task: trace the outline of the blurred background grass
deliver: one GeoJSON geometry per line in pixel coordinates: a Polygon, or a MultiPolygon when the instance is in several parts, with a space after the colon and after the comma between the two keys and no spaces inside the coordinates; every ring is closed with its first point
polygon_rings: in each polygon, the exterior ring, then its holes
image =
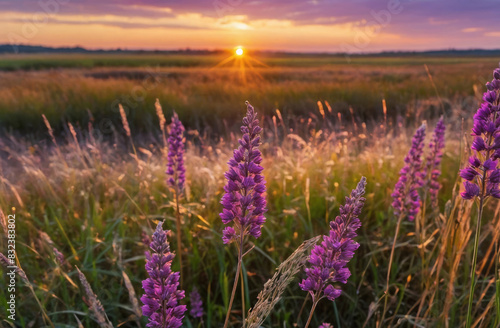
{"type": "Polygon", "coordinates": [[[382,99],[386,99],[389,117],[408,114],[408,106],[419,107],[422,101],[439,96],[445,100],[446,109],[450,110],[450,102],[458,102],[475,95],[474,88],[481,87],[489,78],[489,69],[496,66],[498,59],[487,57],[427,57],[418,55],[401,57],[353,57],[349,63],[343,56],[274,56],[259,58],[265,66],[247,68],[243,79],[239,69],[231,66],[214,69],[215,65],[225,58],[221,55],[208,55],[204,56],[105,54],[84,56],[76,54],[52,55],[4,55],[0,57],[0,109],[0,126],[10,131],[43,136],[44,126],[39,117],[44,113],[56,131],[60,131],[68,120],[86,126],[90,119],[89,112],[96,121],[119,122],[118,103],[121,102],[127,111],[132,128],[137,132],[147,131],[155,119],[154,100],[159,97],[168,115],[175,109],[186,126],[201,131],[209,129],[218,132],[227,132],[227,126],[233,127],[241,116],[235,106],[248,99],[266,115],[270,115],[278,108],[284,116],[307,116],[316,110],[318,100],[327,101],[334,111],[347,115],[351,106],[359,119],[366,120],[382,117],[382,99]],[[437,93],[429,79],[424,64],[428,65],[437,87],[437,93]]]}

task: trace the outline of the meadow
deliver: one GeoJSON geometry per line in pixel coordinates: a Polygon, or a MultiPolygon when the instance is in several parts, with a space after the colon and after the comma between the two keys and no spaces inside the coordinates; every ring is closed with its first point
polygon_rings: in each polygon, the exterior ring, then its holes
{"type": "MultiPolygon", "coordinates": [[[[177,253],[176,210],[180,210],[183,263],[182,287],[188,296],[181,302],[188,305],[184,327],[223,327],[237,265],[236,247],[222,244],[221,200],[227,166],[242,133],[238,128],[246,112],[246,99],[255,107],[262,126],[262,166],[267,185],[267,219],[260,238],[248,241],[255,248],[245,257],[230,319],[231,327],[241,326],[264,286],[278,267],[306,240],[329,233],[329,222],[339,215],[339,208],[363,175],[367,178],[366,201],[361,213],[357,241],[361,246],[347,266],[352,274],[338,299],[320,302],[312,318],[311,328],[327,322],[337,327],[465,327],[478,205],[461,198],[462,180],[458,174],[470,154],[472,120],[492,71],[498,66],[498,57],[353,57],[349,63],[341,56],[271,56],[259,58],[264,65],[247,68],[244,76],[238,67],[216,67],[225,55],[40,55],[0,56],[0,207],[6,215],[15,213],[18,265],[25,271],[27,281],[18,281],[18,327],[98,327],[92,301],[78,279],[78,269],[85,275],[113,327],[145,327],[147,319],[141,315],[142,280],[147,279],[144,251],[158,221],[164,220],[172,250],[177,253]],[[403,220],[395,246],[387,305],[384,306],[388,265],[398,221],[392,207],[392,194],[414,133],[424,121],[427,125],[426,150],[438,118],[444,117],[446,132],[438,205],[430,205],[425,194],[420,212],[415,221],[403,220]],[[185,127],[186,184],[182,199],[178,202],[166,182],[167,144],[154,103],[159,98],[168,125],[175,110],[185,127]],[[200,292],[204,308],[203,321],[189,315],[189,294],[195,286],[200,292]],[[131,134],[120,116],[118,104],[122,103],[131,134]],[[64,261],[57,260],[58,251],[64,255],[64,261]]],[[[471,327],[500,327],[500,296],[499,263],[500,207],[495,199],[488,200],[483,215],[471,327]]],[[[304,327],[312,302],[298,284],[306,276],[301,268],[293,281],[282,287],[283,294],[262,325],[266,327],[304,327]]],[[[7,293],[3,285],[0,291],[2,325],[14,327],[7,319],[7,293]]],[[[7,250],[7,238],[0,238],[1,251],[7,250]]],[[[180,271],[179,258],[173,259],[173,270],[180,271]]]]}
{"type": "Polygon", "coordinates": [[[6,55],[0,56],[0,123],[5,129],[26,134],[40,133],[38,137],[46,136],[45,127],[39,116],[45,115],[57,133],[65,128],[64,121],[68,120],[86,127],[92,114],[96,127],[110,133],[110,121],[115,125],[119,122],[118,103],[122,103],[136,133],[147,132],[157,119],[154,106],[157,97],[164,106],[168,116],[175,108],[186,127],[201,131],[222,131],[228,134],[240,119],[240,114],[234,106],[250,99],[255,107],[260,109],[262,115],[272,116],[278,108],[284,117],[317,115],[317,100],[326,101],[336,112],[349,117],[351,107],[360,121],[382,118],[382,98],[386,101],[389,116],[413,114],[423,107],[432,107],[427,100],[440,98],[447,110],[451,109],[451,102],[475,101],[470,97],[478,96],[481,88],[489,78],[489,69],[497,65],[497,59],[489,57],[423,57],[419,56],[395,57],[352,57],[349,63],[344,56],[285,56],[257,57],[263,64],[252,63],[253,67],[245,69],[245,75],[232,63],[215,68],[228,55],[164,55],[79,55],[75,54],[55,55],[32,55],[22,54],[18,56],[6,55]],[[438,89],[433,86],[424,65],[427,66],[438,89]]]}

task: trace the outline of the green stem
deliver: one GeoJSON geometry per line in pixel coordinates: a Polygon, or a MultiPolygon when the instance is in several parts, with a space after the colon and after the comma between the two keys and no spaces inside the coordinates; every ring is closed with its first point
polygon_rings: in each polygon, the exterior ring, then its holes
{"type": "Polygon", "coordinates": [[[242,310],[242,319],[243,323],[242,328],[246,327],[245,326],[245,311],[246,313],[245,304],[245,283],[243,275],[243,270],[240,270],[241,282],[241,292],[242,310]]]}
{"type": "Polygon", "coordinates": [[[308,300],[310,295],[308,292],[306,297],[307,298],[305,298],[301,308],[298,315],[297,320],[297,324],[300,323],[301,319],[301,314],[302,316],[303,311],[308,300]]]}
{"type": "Polygon", "coordinates": [[[385,318],[385,314],[387,309],[388,300],[389,288],[391,272],[392,264],[394,256],[395,251],[395,247],[400,228],[401,223],[404,215],[401,213],[398,218],[396,229],[392,246],[391,253],[389,261],[387,274],[386,283],[385,297],[384,304],[384,309],[382,314],[382,318],[380,322],[382,326],[385,318]]]}
{"type": "Polygon", "coordinates": [[[224,328],[227,328],[229,321],[230,314],[232,307],[233,302],[238,283],[241,267],[242,260],[243,240],[243,232],[241,232],[241,236],[239,248],[237,268],[234,281],[232,292],[227,312],[224,325],[224,328]]]}
{"type": "Polygon", "coordinates": [[[427,195],[427,191],[424,192],[422,211],[421,212],[421,223],[420,242],[420,246],[423,274],[425,274],[427,268],[427,264],[425,260],[425,250],[424,245],[426,241],[426,217],[427,195]]]}
{"type": "Polygon", "coordinates": [[[176,186],[175,194],[176,204],[176,219],[177,241],[177,252],[179,257],[180,269],[180,287],[182,290],[183,282],[183,272],[182,251],[181,230],[181,219],[179,206],[179,202],[178,187],[176,186]]]}
{"type": "Polygon", "coordinates": [[[474,291],[475,287],[477,256],[479,244],[480,231],[482,215],[483,213],[484,197],[486,185],[485,181],[486,173],[487,172],[483,172],[482,185],[482,192],[480,197],[480,201],[477,221],[476,226],[476,230],[474,243],[473,256],[473,261],[471,269],[471,284],[469,294],[468,308],[467,313],[466,324],[466,328],[470,328],[472,323],[472,307],[474,291]]]}
{"type": "MultiPolygon", "coordinates": [[[[483,167],[482,171],[481,184],[481,192],[479,196],[479,207],[478,216],[476,224],[476,230],[474,243],[473,256],[473,263],[471,269],[471,284],[469,294],[469,298],[467,314],[466,323],[466,328],[470,328],[472,323],[472,309],[473,297],[475,285],[477,257],[479,244],[480,230],[482,217],[486,191],[487,170],[483,167]]],[[[488,147],[492,145],[493,140],[493,136],[492,134],[488,136],[487,144],[488,147]]],[[[487,150],[485,161],[490,159],[491,154],[491,150],[487,150]]],[[[496,111],[493,118],[493,122],[497,122],[497,113],[496,111]]],[[[499,105],[499,101],[497,97],[496,105],[499,105]]]]}
{"type": "Polygon", "coordinates": [[[319,299],[318,300],[316,296],[316,300],[313,303],[308,319],[305,326],[304,327],[304,328],[308,328],[309,325],[311,321],[316,307],[318,303],[319,299]]]}
{"type": "Polygon", "coordinates": [[[495,257],[495,267],[496,287],[496,315],[495,322],[494,326],[497,327],[500,325],[500,282],[499,261],[499,253],[498,240],[496,240],[495,243],[496,252],[495,257]]]}

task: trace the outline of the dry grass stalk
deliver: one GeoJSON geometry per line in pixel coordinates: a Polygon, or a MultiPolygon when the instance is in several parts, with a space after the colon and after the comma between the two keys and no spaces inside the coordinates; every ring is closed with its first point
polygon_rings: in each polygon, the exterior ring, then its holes
{"type": "Polygon", "coordinates": [[[130,128],[125,111],[122,105],[120,104],[119,103],[119,108],[122,124],[127,136],[130,138],[131,136],[131,132],[130,128]]]}
{"type": "Polygon", "coordinates": [[[74,314],[75,320],[77,321],[78,327],[79,328],[84,328],[83,324],[81,322],[78,317],[74,314]]]}
{"type": "Polygon", "coordinates": [[[138,327],[141,327],[140,323],[140,319],[142,316],[142,311],[140,306],[136,295],[135,290],[131,281],[124,269],[122,258],[122,246],[120,241],[118,238],[118,234],[114,236],[112,245],[114,254],[115,254],[118,268],[122,271],[122,276],[129,295],[129,300],[132,306],[133,312],[134,310],[134,315],[132,319],[135,320],[138,327]]]}
{"type": "Polygon", "coordinates": [[[103,307],[96,295],[93,291],[84,274],[80,271],[78,267],[76,267],[78,274],[86,295],[86,302],[94,316],[97,322],[101,328],[113,328],[112,324],[109,320],[103,307]]]}
{"type": "Polygon", "coordinates": [[[312,248],[317,244],[321,237],[320,235],[304,242],[285,261],[280,264],[272,278],[265,283],[263,290],[259,293],[257,302],[254,307],[250,310],[246,323],[246,328],[259,328],[271,312],[274,307],[280,299],[282,294],[294,277],[303,267],[309,255],[312,248]]]}
{"type": "Polygon", "coordinates": [[[384,137],[387,133],[387,109],[386,102],[385,98],[383,99],[382,100],[383,109],[384,121],[384,137]]]}
{"type": "Polygon", "coordinates": [[[54,133],[49,121],[48,120],[44,114],[42,114],[42,116],[44,123],[47,128],[47,129],[52,141],[56,148],[56,151],[59,157],[63,163],[66,163],[62,154],[59,146],[55,138],[54,133]]]}
{"type": "MultiPolygon", "coordinates": [[[[478,274],[482,274],[486,267],[486,272],[491,272],[493,265],[496,263],[490,259],[495,258],[495,254],[497,250],[495,248],[495,244],[493,241],[489,246],[483,257],[483,259],[478,266],[478,274]]],[[[497,218],[496,222],[493,226],[493,222],[489,222],[487,231],[492,234],[492,240],[496,241],[500,240],[500,201],[496,207],[493,218],[497,218]]]]}
{"type": "Polygon", "coordinates": [[[7,229],[8,231],[6,218],[2,210],[0,208],[0,225],[1,225],[3,230],[6,235],[7,233],[7,229]]]}
{"type": "Polygon", "coordinates": [[[463,201],[460,196],[455,195],[453,207],[450,211],[450,214],[442,227],[441,238],[441,248],[435,265],[431,272],[435,274],[435,279],[432,294],[428,304],[428,308],[424,316],[425,319],[429,314],[437,297],[437,293],[441,290],[445,290],[444,304],[442,307],[442,318],[446,328],[448,326],[449,318],[449,313],[455,301],[455,281],[459,275],[460,263],[469,241],[471,234],[470,225],[471,203],[463,201]],[[443,267],[447,273],[447,279],[445,279],[447,286],[440,287],[439,283],[442,279],[443,267]]]}
{"type": "MultiPolygon", "coordinates": [[[[16,266],[15,270],[21,279],[26,285],[30,285],[30,283],[23,269],[18,266],[16,266]]],[[[0,253],[0,264],[6,268],[13,267],[16,265],[12,264],[10,260],[2,253],[0,253]]]]}
{"type": "Polygon", "coordinates": [[[68,126],[71,134],[76,145],[77,143],[78,145],[78,142],[76,130],[75,130],[73,125],[69,122],[68,121],[68,126]]]}
{"type": "Polygon", "coordinates": [[[155,103],[155,107],[157,115],[159,119],[159,123],[161,131],[163,132],[165,131],[165,127],[166,121],[161,105],[158,98],[157,98],[155,103]]]}
{"type": "Polygon", "coordinates": [[[47,314],[44,307],[40,302],[35,291],[28,278],[25,272],[22,268],[20,264],[19,260],[16,256],[16,266],[2,253],[0,253],[0,265],[4,266],[7,269],[12,269],[13,266],[15,266],[15,271],[21,279],[30,290],[42,313],[43,320],[45,324],[51,326],[49,327],[56,328],[52,322],[47,314]]]}
{"type": "Polygon", "coordinates": [[[318,100],[317,102],[318,108],[320,113],[323,118],[324,121],[325,118],[325,113],[323,105],[321,102],[321,101],[318,100]]]}
{"type": "Polygon", "coordinates": [[[53,131],[53,130],[48,120],[44,114],[42,114],[42,116],[44,123],[47,128],[47,129],[52,141],[56,147],[58,147],[53,131]]]}
{"type": "Polygon", "coordinates": [[[284,134],[285,135],[287,135],[287,132],[284,120],[283,119],[282,115],[279,109],[276,109],[276,114],[279,119],[280,123],[281,122],[283,128],[284,134]]]}
{"type": "Polygon", "coordinates": [[[74,146],[75,144],[76,151],[79,155],[82,163],[85,167],[88,167],[85,160],[85,155],[80,146],[75,128],[74,127],[69,121],[68,123],[68,127],[71,134],[73,138],[74,146]]]}
{"type": "Polygon", "coordinates": [[[125,272],[126,271],[122,271],[122,274],[124,281],[126,287],[129,295],[129,299],[135,314],[137,320],[139,320],[142,316],[142,311],[139,304],[133,285],[129,277],[125,272]]]}
{"type": "Polygon", "coordinates": [[[273,115],[272,118],[274,130],[274,134],[277,141],[278,138],[277,125],[277,120],[275,115],[273,115]]]}
{"type": "Polygon", "coordinates": [[[159,99],[156,99],[155,106],[156,112],[159,119],[159,123],[162,134],[163,147],[163,151],[164,151],[166,156],[167,151],[166,147],[167,147],[166,127],[166,121],[159,99]]]}
{"type": "Polygon", "coordinates": [[[13,194],[20,207],[24,207],[24,203],[21,198],[14,184],[13,184],[8,180],[1,176],[0,175],[0,179],[5,185],[9,186],[9,187],[13,194]]]}
{"type": "Polygon", "coordinates": [[[329,113],[331,114],[332,112],[332,108],[328,102],[328,101],[325,100],[325,104],[327,108],[329,113]]]}
{"type": "Polygon", "coordinates": [[[39,234],[40,238],[46,243],[50,246],[55,246],[55,244],[48,234],[42,231],[40,231],[39,234]]]}

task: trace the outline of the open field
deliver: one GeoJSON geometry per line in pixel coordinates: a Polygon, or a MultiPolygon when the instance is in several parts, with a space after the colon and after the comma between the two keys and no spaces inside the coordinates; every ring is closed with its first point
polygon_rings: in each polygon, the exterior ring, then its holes
{"type": "Polygon", "coordinates": [[[39,117],[44,113],[57,132],[64,126],[64,121],[77,122],[83,126],[88,125],[89,111],[102,130],[109,132],[109,123],[119,123],[118,103],[123,103],[132,126],[138,132],[147,131],[157,118],[154,109],[154,101],[158,97],[168,115],[175,109],[186,126],[200,131],[209,128],[223,132],[240,120],[240,114],[235,109],[236,104],[248,99],[266,115],[272,115],[277,108],[285,117],[294,116],[308,117],[311,112],[317,113],[317,101],[327,101],[335,112],[350,116],[349,106],[362,121],[382,116],[382,99],[386,99],[389,116],[404,115],[421,107],[428,99],[440,96],[447,111],[451,108],[451,103],[460,103],[478,95],[479,89],[489,78],[491,68],[497,65],[497,58],[469,57],[446,58],[413,56],[397,58],[353,57],[351,63],[347,63],[345,58],[332,56],[259,58],[266,66],[247,68],[244,78],[239,69],[232,66],[214,69],[215,64],[226,58],[221,56],[185,56],[91,55],[87,58],[80,55],[22,55],[18,57],[4,55],[0,60],[4,68],[25,67],[48,67],[48,70],[0,72],[0,125],[6,128],[27,133],[44,132],[45,128],[39,117]],[[424,65],[428,66],[437,87],[437,93],[430,81],[424,65]],[[86,68],[86,61],[92,63],[86,68]]]}
{"type": "MultiPolygon", "coordinates": [[[[241,327],[244,313],[256,303],[257,295],[276,269],[305,240],[328,233],[329,222],[339,214],[339,207],[362,176],[367,177],[366,203],[360,216],[359,248],[348,266],[352,274],[336,302],[322,300],[313,316],[311,328],[328,321],[336,327],[465,327],[477,205],[460,197],[461,179],[458,175],[470,153],[470,128],[492,70],[498,66],[498,58],[446,58],[413,56],[397,58],[356,57],[348,64],[343,57],[279,57],[259,58],[267,65],[242,71],[231,67],[213,68],[224,56],[98,55],[0,56],[0,207],[6,215],[16,213],[17,254],[32,289],[18,282],[19,327],[76,327],[96,327],[96,322],[78,278],[76,266],[84,273],[114,327],[145,327],[147,320],[140,316],[141,281],[145,279],[145,237],[151,235],[158,220],[166,220],[164,228],[171,230],[169,239],[173,251],[177,249],[175,221],[176,200],[165,182],[166,148],[154,104],[157,97],[169,122],[174,109],[186,127],[186,191],[181,201],[184,286],[187,296],[195,285],[199,290],[206,310],[202,323],[186,314],[184,327],[222,327],[229,302],[237,258],[234,245],[224,246],[221,239],[222,223],[219,215],[228,161],[240,138],[239,124],[245,113],[245,99],[254,104],[264,129],[262,135],[263,173],[267,182],[267,219],[259,239],[249,239],[256,247],[245,257],[242,272],[244,300],[238,287],[230,322],[233,327],[241,327]],[[413,134],[423,121],[427,121],[426,153],[432,131],[442,115],[447,128],[438,206],[431,206],[425,192],[420,213],[414,222],[404,219],[396,242],[387,308],[384,314],[384,296],[389,259],[397,222],[392,206],[392,194],[413,134]],[[127,136],[117,107],[123,103],[132,135],[127,136]],[[45,114],[56,136],[52,140],[41,114],[45,114]],[[60,264],[54,256],[54,247],[66,257],[60,264]]],[[[482,223],[472,327],[499,327],[500,295],[498,268],[500,225],[500,205],[494,198],[487,203],[482,223]]],[[[302,308],[307,294],[297,285],[305,276],[302,269],[262,326],[267,327],[304,327],[311,305],[310,298],[302,308]]],[[[0,319],[4,319],[8,293],[0,288],[0,319]]],[[[6,238],[0,238],[1,252],[7,248],[6,238]]],[[[173,262],[174,271],[180,270],[177,256],[173,262]]]]}

